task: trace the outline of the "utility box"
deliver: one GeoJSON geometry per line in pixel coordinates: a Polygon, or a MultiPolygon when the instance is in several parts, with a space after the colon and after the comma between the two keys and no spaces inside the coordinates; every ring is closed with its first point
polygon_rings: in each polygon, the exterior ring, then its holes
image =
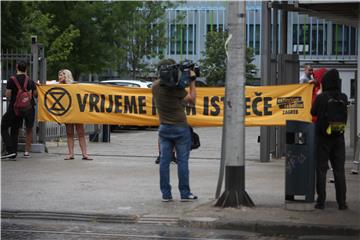
{"type": "Polygon", "coordinates": [[[297,200],[294,196],[305,196],[305,202],[314,202],[315,184],[315,152],[316,148],[315,141],[315,125],[309,122],[295,121],[286,121],[286,154],[285,177],[285,200],[297,200]]]}

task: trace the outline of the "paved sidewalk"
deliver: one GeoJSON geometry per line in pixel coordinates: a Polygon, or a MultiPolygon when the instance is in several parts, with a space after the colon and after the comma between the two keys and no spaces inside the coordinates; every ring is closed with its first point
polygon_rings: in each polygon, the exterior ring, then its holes
{"type": "Polygon", "coordinates": [[[66,142],[47,142],[48,153],[35,154],[29,159],[18,157],[17,161],[2,161],[2,170],[1,197],[3,217],[35,218],[114,222],[141,222],[175,224],[213,228],[240,229],[264,232],[306,233],[345,235],[355,235],[360,233],[360,199],[359,188],[360,176],[350,174],[352,161],[349,154],[346,164],[347,194],[349,210],[339,211],[336,206],[334,184],[327,183],[328,203],[325,210],[295,211],[286,210],[284,200],[285,159],[276,159],[266,163],[259,163],[259,146],[257,139],[259,128],[246,128],[246,191],[255,203],[256,208],[217,208],[213,207],[220,163],[221,147],[221,128],[195,128],[201,139],[201,147],[191,153],[190,166],[190,179],[192,192],[199,196],[199,201],[191,203],[181,203],[177,187],[176,164],[171,165],[171,180],[173,191],[174,202],[164,203],[160,201],[158,166],[154,162],[157,155],[157,134],[156,130],[136,131],[123,131],[111,133],[111,143],[88,143],[88,151],[95,161],[82,161],[79,147],[76,141],[76,155],[74,161],[63,161],[67,150],[66,142]]]}

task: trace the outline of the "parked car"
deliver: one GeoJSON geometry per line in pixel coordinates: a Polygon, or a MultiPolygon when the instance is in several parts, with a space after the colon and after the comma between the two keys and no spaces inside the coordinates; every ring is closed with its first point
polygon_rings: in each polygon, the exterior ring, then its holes
{"type": "MultiPolygon", "coordinates": [[[[100,84],[105,84],[119,86],[131,87],[138,88],[151,88],[152,84],[153,83],[149,81],[133,80],[106,80],[98,82],[100,84]]],[[[147,127],[141,126],[129,126],[115,125],[111,125],[110,130],[113,131],[117,129],[130,129],[134,128],[139,129],[144,129],[147,127]]]]}
{"type": "Polygon", "coordinates": [[[153,83],[149,81],[133,80],[105,80],[98,83],[103,84],[107,84],[119,86],[135,87],[140,88],[151,88],[152,84],[153,83]]]}

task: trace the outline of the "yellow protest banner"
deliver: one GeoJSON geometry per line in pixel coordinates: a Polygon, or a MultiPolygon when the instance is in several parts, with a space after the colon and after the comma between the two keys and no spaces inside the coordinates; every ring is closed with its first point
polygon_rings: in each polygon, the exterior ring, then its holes
{"type": "MultiPolygon", "coordinates": [[[[120,125],[155,126],[159,124],[157,113],[152,97],[151,89],[135,88],[93,84],[56,84],[54,85],[42,85],[37,87],[38,93],[38,117],[39,121],[51,121],[61,123],[109,124],[120,125]]],[[[285,125],[286,120],[292,120],[311,121],[310,109],[311,105],[312,85],[308,84],[294,84],[290,85],[250,87],[246,87],[245,112],[246,116],[245,119],[245,126],[260,126],[285,125]]],[[[197,88],[197,95],[196,106],[187,106],[186,111],[188,118],[189,124],[193,126],[220,126],[223,124],[224,102],[224,88],[197,88]]]]}

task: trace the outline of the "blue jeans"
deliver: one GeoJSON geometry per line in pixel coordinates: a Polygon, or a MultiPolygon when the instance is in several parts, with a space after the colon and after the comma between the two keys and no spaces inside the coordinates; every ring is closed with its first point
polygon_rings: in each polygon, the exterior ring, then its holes
{"type": "Polygon", "coordinates": [[[170,172],[169,168],[172,158],[172,153],[175,146],[177,160],[178,174],[178,187],[180,192],[181,198],[186,198],[191,194],[189,184],[189,171],[188,164],[189,156],[191,148],[191,135],[190,130],[188,126],[180,126],[164,124],[161,124],[158,131],[159,135],[160,145],[160,189],[162,193],[163,198],[170,198],[172,197],[170,181],[170,172]]]}

